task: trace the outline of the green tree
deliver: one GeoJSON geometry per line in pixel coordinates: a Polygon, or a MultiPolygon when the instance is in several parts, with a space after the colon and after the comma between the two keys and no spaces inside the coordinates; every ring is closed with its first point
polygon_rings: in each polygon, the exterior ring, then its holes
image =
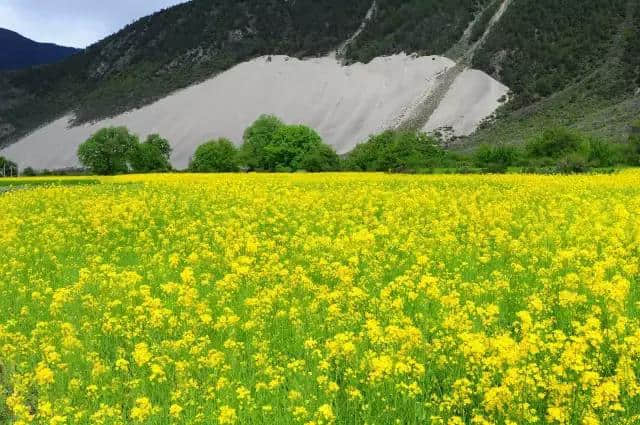
{"type": "Polygon", "coordinates": [[[243,138],[243,145],[241,149],[241,157],[243,162],[247,165],[250,170],[266,170],[270,168],[266,157],[265,148],[273,143],[273,138],[275,134],[284,124],[280,119],[272,115],[262,115],[249,127],[245,130],[243,138]]]}
{"type": "Polygon", "coordinates": [[[148,172],[165,172],[171,170],[170,155],[172,150],[169,142],[161,137],[157,134],[153,134],[148,136],[144,143],[139,144],[132,152],[131,159],[131,164],[133,171],[141,173],[148,172]]]}
{"type": "Polygon", "coordinates": [[[302,155],[299,162],[300,169],[301,169],[311,172],[321,172],[336,171],[341,169],[340,158],[335,151],[330,146],[323,144],[318,147],[302,155]]]}
{"type": "Polygon", "coordinates": [[[394,137],[394,131],[386,131],[379,134],[370,136],[366,142],[358,144],[348,155],[346,163],[349,169],[357,171],[380,171],[384,170],[384,165],[382,164],[384,153],[391,144],[394,137]]]}
{"type": "Polygon", "coordinates": [[[0,156],[0,177],[10,177],[18,175],[18,167],[16,163],[11,161],[4,157],[0,156]]]}
{"type": "Polygon", "coordinates": [[[330,168],[332,162],[336,163],[335,152],[328,146],[324,144],[322,139],[315,130],[303,125],[284,125],[279,127],[273,136],[271,143],[264,147],[264,153],[266,169],[271,170],[281,169],[300,170],[304,170],[306,165],[314,169],[308,171],[322,171],[322,169],[330,168]]]}
{"type": "Polygon", "coordinates": [[[31,167],[29,166],[22,170],[22,171],[21,175],[27,177],[32,177],[37,175],[36,171],[31,167]]]}
{"type": "Polygon", "coordinates": [[[130,159],[133,153],[138,147],[139,141],[137,136],[130,133],[126,127],[110,127],[101,129],[93,135],[78,148],[78,157],[82,165],[88,168],[94,173],[100,175],[111,175],[119,173],[127,173],[130,169],[130,159]]]}
{"type": "Polygon", "coordinates": [[[210,172],[234,172],[239,170],[239,158],[238,151],[231,141],[222,137],[221,139],[209,141],[199,146],[196,150],[189,167],[190,171],[203,173],[210,172]]]}

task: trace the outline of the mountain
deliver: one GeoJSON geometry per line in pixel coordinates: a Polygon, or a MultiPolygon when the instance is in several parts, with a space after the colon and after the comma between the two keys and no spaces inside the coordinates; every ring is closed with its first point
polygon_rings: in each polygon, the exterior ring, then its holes
{"type": "Polygon", "coordinates": [[[74,48],[59,46],[55,44],[45,43],[39,43],[24,37],[17,33],[0,27],[0,70],[13,70],[26,68],[58,62],[80,51],[74,48]]]}
{"type": "Polygon", "coordinates": [[[228,136],[239,142],[241,131],[260,112],[281,114],[284,120],[312,124],[341,152],[354,146],[366,133],[388,128],[426,129],[446,135],[453,147],[470,148],[481,143],[519,143],[544,126],[560,124],[611,137],[622,137],[629,123],[640,114],[640,3],[635,0],[412,0],[244,0],[194,0],[148,16],[60,63],[38,68],[0,74],[0,146],[14,144],[4,152],[25,164],[40,149],[43,163],[57,166],[74,161],[73,149],[81,139],[100,125],[125,123],[140,134],[160,130],[171,135],[181,163],[187,160],[189,150],[205,137],[228,136]],[[47,144],[66,147],[59,155],[41,148],[47,144]]]}

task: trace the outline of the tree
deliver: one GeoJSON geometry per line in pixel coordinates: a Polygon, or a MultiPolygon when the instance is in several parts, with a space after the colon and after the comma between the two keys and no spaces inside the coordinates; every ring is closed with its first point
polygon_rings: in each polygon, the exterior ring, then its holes
{"type": "Polygon", "coordinates": [[[31,167],[30,166],[25,168],[24,168],[21,174],[26,177],[32,177],[37,175],[36,171],[31,167]]]}
{"type": "Polygon", "coordinates": [[[171,170],[170,155],[172,150],[168,141],[157,134],[153,134],[148,136],[145,142],[140,144],[132,151],[131,160],[131,164],[133,171],[141,173],[148,172],[165,172],[171,170]]]}
{"type": "Polygon", "coordinates": [[[315,169],[310,171],[319,171],[330,168],[332,164],[337,164],[337,154],[328,146],[323,143],[322,139],[315,130],[303,125],[281,125],[273,135],[271,143],[263,147],[266,169],[271,170],[281,169],[300,170],[304,170],[306,165],[315,169]]]}
{"type": "Polygon", "coordinates": [[[347,167],[352,170],[359,171],[384,171],[384,165],[382,164],[384,153],[392,142],[394,135],[394,131],[386,131],[379,134],[370,136],[366,142],[358,144],[348,155],[347,160],[347,167]]]}
{"type": "Polygon", "coordinates": [[[262,115],[249,127],[245,130],[243,138],[243,145],[241,149],[241,157],[243,162],[248,166],[250,170],[265,170],[269,169],[265,154],[265,148],[273,143],[273,137],[280,127],[284,126],[284,123],[278,118],[272,115],[262,115]]]}
{"type": "Polygon", "coordinates": [[[4,157],[0,156],[0,177],[9,177],[18,176],[18,167],[16,163],[11,161],[4,157]]]}
{"type": "Polygon", "coordinates": [[[81,163],[95,174],[104,175],[111,175],[119,173],[127,173],[130,169],[130,160],[133,154],[138,147],[139,143],[137,136],[130,133],[126,127],[110,127],[108,128],[103,128],[93,135],[78,148],[78,157],[81,163]]]}
{"type": "Polygon", "coordinates": [[[299,161],[300,170],[301,169],[311,172],[321,172],[336,171],[341,168],[340,159],[336,152],[329,146],[325,144],[321,144],[317,149],[314,149],[302,155],[299,161]]]}
{"type": "Polygon", "coordinates": [[[238,151],[231,141],[222,137],[221,139],[209,141],[201,145],[197,148],[189,167],[190,171],[197,172],[233,172],[238,171],[239,167],[238,163],[239,159],[238,151]]]}

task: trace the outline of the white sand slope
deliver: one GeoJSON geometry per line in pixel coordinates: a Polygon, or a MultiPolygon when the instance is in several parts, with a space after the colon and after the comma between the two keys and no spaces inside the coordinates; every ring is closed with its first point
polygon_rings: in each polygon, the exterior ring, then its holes
{"type": "MultiPolygon", "coordinates": [[[[152,133],[158,133],[170,140],[173,148],[172,162],[175,167],[184,168],[198,145],[211,138],[227,137],[240,145],[244,129],[263,113],[275,114],[288,123],[303,123],[311,126],[340,153],[345,153],[372,134],[383,130],[435,84],[435,76],[455,64],[449,59],[437,56],[415,57],[402,54],[376,59],[368,64],[341,65],[334,57],[300,60],[283,56],[263,57],[241,64],[207,81],[177,92],[146,107],[95,123],[74,127],[68,127],[69,116],[46,125],[0,152],[23,167],[47,168],[53,169],[79,165],[76,156],[77,147],[93,133],[105,126],[124,125],[143,138],[152,133]]],[[[479,71],[467,71],[460,76],[427,127],[452,126],[463,134],[469,134],[481,120],[493,113],[498,104],[496,100],[506,92],[506,88],[479,71]]]]}
{"type": "Polygon", "coordinates": [[[428,132],[444,127],[452,127],[455,135],[464,136],[472,134],[481,122],[495,111],[501,104],[498,100],[508,94],[509,88],[502,84],[485,73],[481,71],[466,68],[457,78],[423,129],[428,132]]]}

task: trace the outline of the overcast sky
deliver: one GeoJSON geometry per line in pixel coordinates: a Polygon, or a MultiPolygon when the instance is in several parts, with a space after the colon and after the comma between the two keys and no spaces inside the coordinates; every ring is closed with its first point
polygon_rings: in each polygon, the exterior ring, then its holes
{"type": "Polygon", "coordinates": [[[38,42],[51,42],[62,45],[83,48],[115,32],[139,18],[164,8],[180,3],[184,4],[185,0],[0,0],[0,27],[12,30],[38,42]]]}

